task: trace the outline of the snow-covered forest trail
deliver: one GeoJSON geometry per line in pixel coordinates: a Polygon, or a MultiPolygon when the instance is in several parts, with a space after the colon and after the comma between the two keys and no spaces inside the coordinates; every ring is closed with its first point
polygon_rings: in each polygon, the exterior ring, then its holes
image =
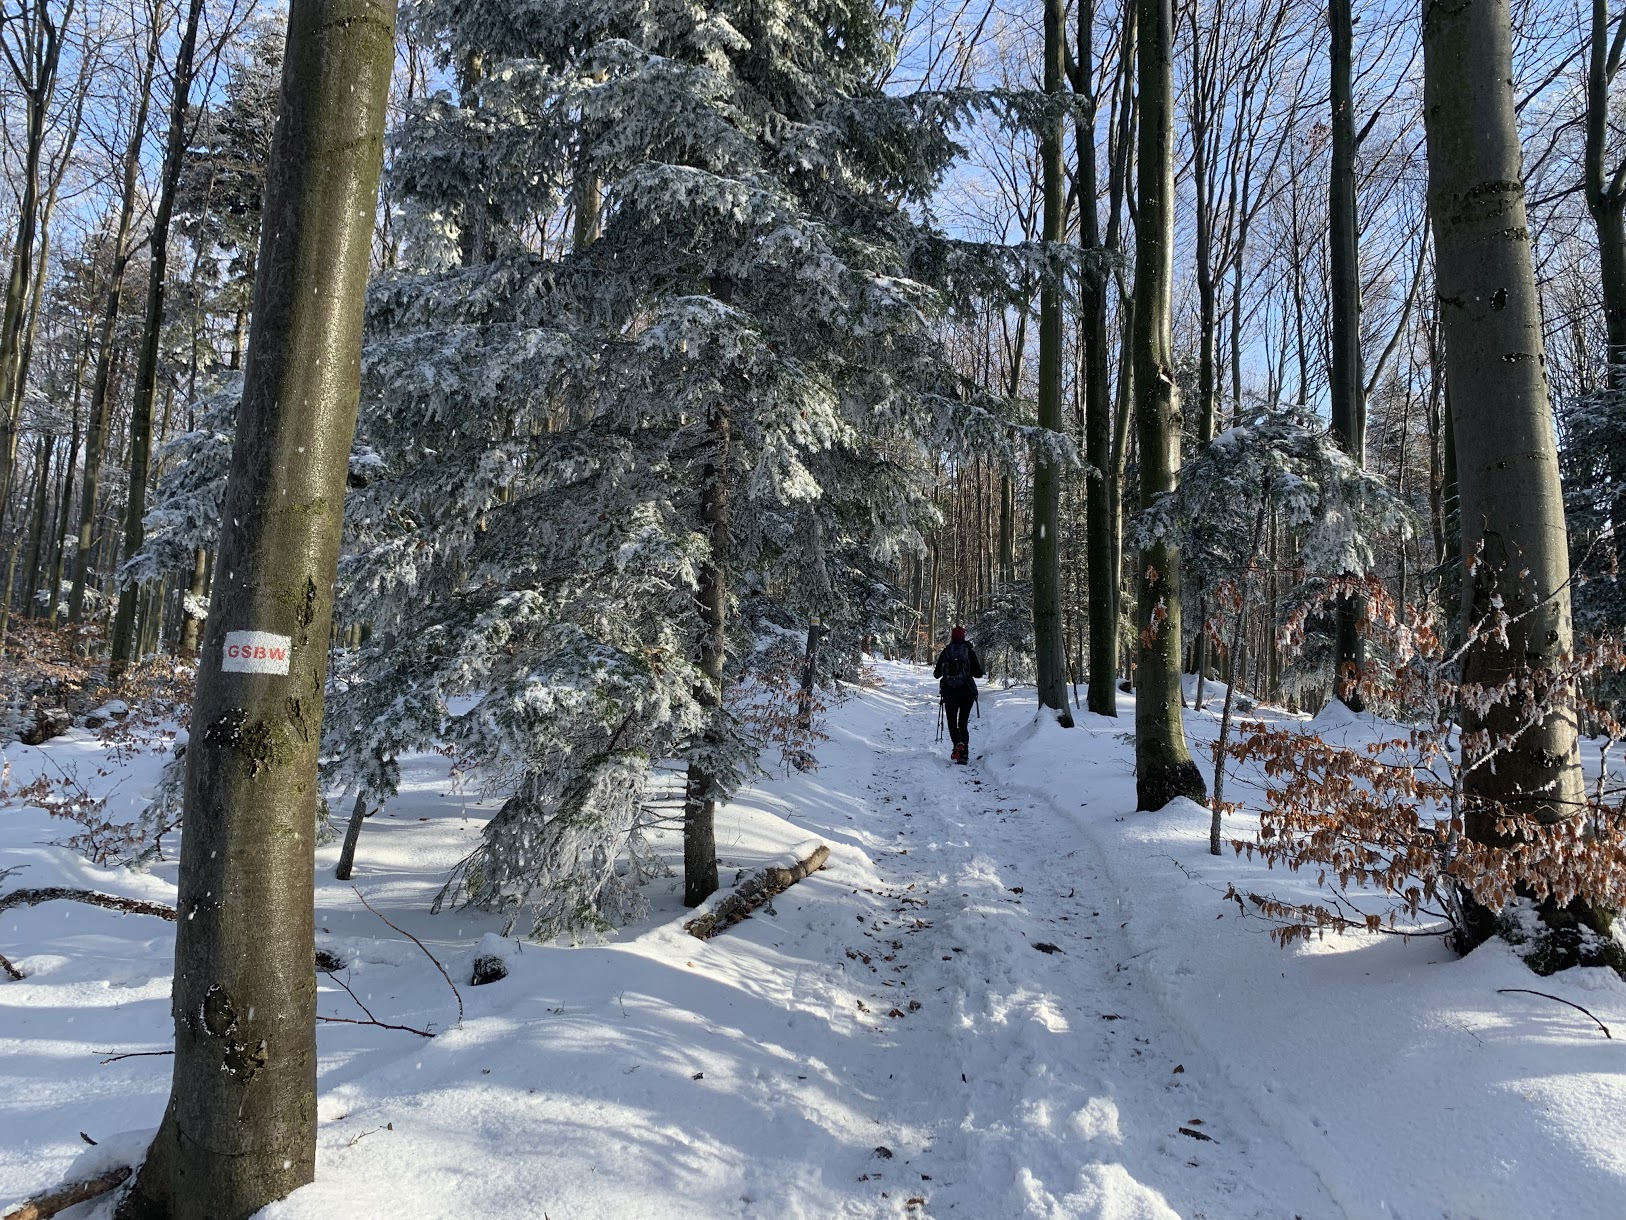
{"type": "MultiPolygon", "coordinates": [[[[743,1220],[1291,1220],[1525,1220],[1538,1215],[1617,1220],[1626,1179],[1624,1044],[1591,1021],[1626,1028],[1626,984],[1604,969],[1538,980],[1499,942],[1459,959],[1434,937],[1329,937],[1278,950],[1266,922],[1226,898],[1227,885],[1313,901],[1316,881],[1207,851],[1207,811],[1179,801],[1157,814],[1134,812],[1130,701],[1117,721],[1084,714],[1070,731],[1037,720],[1032,688],[985,689],[969,767],[954,766],[936,737],[935,687],[924,668],[877,661],[869,684],[830,708],[815,770],[766,777],[718,810],[718,847],[723,885],[818,840],[831,846],[828,865],[708,942],[689,936],[677,877],[652,880],[648,915],[597,943],[540,945],[500,937],[501,917],[470,910],[429,912],[448,869],[470,849],[495,804],[460,786],[444,754],[404,757],[402,791],[361,835],[353,887],[333,879],[337,843],[317,849],[317,946],[345,962],[338,975],[319,975],[318,1179],[262,1213],[262,1220],[675,1220],[696,1215],[743,1220]],[[487,987],[466,985],[478,954],[503,956],[509,976],[487,987]],[[422,940],[459,986],[459,1000],[406,932],[422,940]]],[[[26,977],[0,983],[0,1204],[139,1153],[159,1120],[169,1084],[171,925],[57,901],[0,913],[0,946],[26,977]]],[[[173,852],[145,874],[93,865],[63,845],[64,823],[20,799],[0,808],[0,868],[21,867],[13,884],[73,886],[174,903],[173,852]]],[[[123,819],[140,808],[163,756],[114,748],[81,728],[43,748],[8,747],[12,783],[76,773],[123,819]]],[[[1359,739],[1382,728],[1348,717],[1313,722],[1314,730],[1359,739]]],[[[1198,758],[1215,727],[1210,712],[1186,718],[1198,758]]],[[[1245,840],[1259,823],[1243,811],[1226,833],[1245,840]]],[[[675,861],[682,845],[669,828],[656,847],[675,861]]],[[[108,1220],[106,1206],[70,1218],[108,1220]]]]}
{"type": "Polygon", "coordinates": [[[1143,981],[1122,927],[1134,914],[1108,884],[1087,836],[1048,800],[1001,779],[1004,760],[983,752],[973,717],[973,764],[955,767],[935,739],[936,691],[929,675],[889,667],[887,689],[844,711],[827,751],[832,771],[870,771],[846,831],[876,862],[888,905],[871,919],[857,921],[855,989],[878,1032],[871,1075],[878,1102],[912,1138],[908,1168],[930,1179],[932,1215],[1085,1217],[1089,1216],[1330,1217],[1343,1214],[1292,1149],[1232,1090],[1216,1064],[1176,1028],[1143,981]]]}

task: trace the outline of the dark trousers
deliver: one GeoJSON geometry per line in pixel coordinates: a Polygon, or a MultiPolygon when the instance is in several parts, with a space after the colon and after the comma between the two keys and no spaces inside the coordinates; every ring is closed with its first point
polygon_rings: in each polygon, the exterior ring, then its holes
{"type": "Polygon", "coordinates": [[[968,723],[971,710],[976,700],[975,688],[957,689],[950,688],[942,693],[946,711],[951,742],[957,745],[969,743],[968,723]]]}

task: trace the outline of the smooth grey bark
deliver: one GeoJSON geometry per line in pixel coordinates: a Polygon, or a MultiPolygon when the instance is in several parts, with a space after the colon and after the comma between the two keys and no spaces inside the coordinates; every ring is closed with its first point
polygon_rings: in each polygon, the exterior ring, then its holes
{"type": "MultiPolygon", "coordinates": [[[[189,0],[187,18],[175,60],[170,119],[158,198],[149,239],[149,271],[142,344],[138,360],[130,422],[130,441],[123,553],[126,559],[136,554],[145,538],[143,524],[152,445],[152,430],[157,388],[159,348],[164,316],[169,231],[184,157],[189,139],[188,109],[203,0],[189,0]]],[[[118,684],[135,651],[135,618],[140,588],[132,582],[122,587],[113,621],[108,679],[118,684]]]]}
{"type": "MultiPolygon", "coordinates": [[[[1216,47],[1219,31],[1209,13],[1209,37],[1205,40],[1196,4],[1185,10],[1191,30],[1192,55],[1189,120],[1192,155],[1191,176],[1195,199],[1193,220],[1195,275],[1198,299],[1198,348],[1196,437],[1199,448],[1205,448],[1215,436],[1217,409],[1217,270],[1214,248],[1217,223],[1214,170],[1217,151],[1212,147],[1218,99],[1213,96],[1217,86],[1216,47]]],[[[1208,666],[1206,599],[1199,592],[1197,629],[1194,634],[1191,669],[1197,676],[1194,704],[1199,711],[1203,708],[1205,678],[1208,666]]]]}
{"type": "MultiPolygon", "coordinates": [[[[1061,600],[1060,539],[1060,497],[1062,478],[1060,464],[1043,451],[1034,454],[1031,550],[1036,681],[1039,706],[1053,710],[1062,727],[1073,726],[1067,688],[1061,600]]],[[[1038,427],[1055,432],[1062,431],[1062,283],[1054,273],[1047,274],[1040,285],[1038,427]]],[[[1062,162],[1063,116],[1059,111],[1046,117],[1040,134],[1043,189],[1042,240],[1058,245],[1064,238],[1066,204],[1062,162]]],[[[1065,79],[1064,0],[1045,0],[1044,21],[1045,59],[1043,84],[1046,94],[1059,100],[1065,79]]]]}
{"type": "Polygon", "coordinates": [[[118,1211],[123,1220],[240,1220],[313,1179],[315,1159],[316,1078],[313,886],[317,761],[343,497],[358,404],[363,303],[383,149],[383,128],[393,60],[394,0],[292,0],[277,125],[270,156],[244,393],[223,507],[219,576],[202,652],[187,762],[173,1000],[177,1049],[170,1102],[134,1189],[118,1211]],[[228,633],[255,632],[285,639],[286,674],[226,668],[228,633]]]}
{"type": "MultiPolygon", "coordinates": [[[[1123,614],[1124,585],[1123,568],[1124,488],[1130,439],[1130,423],[1134,413],[1133,378],[1133,325],[1134,299],[1128,291],[1120,264],[1114,275],[1120,309],[1119,358],[1112,431],[1111,458],[1106,477],[1106,495],[1111,517],[1111,569],[1113,585],[1113,654],[1118,659],[1120,642],[1117,637],[1123,614]]],[[[1125,204],[1134,212],[1133,192],[1131,184],[1138,113],[1133,86],[1137,53],[1137,26],[1134,6],[1127,6],[1122,29],[1118,81],[1118,113],[1109,139],[1108,216],[1104,245],[1115,252],[1121,248],[1125,204]]],[[[1116,697],[1114,692],[1113,705],[1116,714],[1116,697]]]]}
{"type": "MultiPolygon", "coordinates": [[[[1539,303],[1534,277],[1512,85],[1511,25],[1508,0],[1425,0],[1423,11],[1425,118],[1440,319],[1449,366],[1449,413],[1456,458],[1464,570],[1461,606],[1466,639],[1493,610],[1494,597],[1511,617],[1504,647],[1491,631],[1472,640],[1462,668],[1465,684],[1495,687],[1509,681],[1530,680],[1538,702],[1548,692],[1543,671],[1559,663],[1572,646],[1568,552],[1555,434],[1547,389],[1539,303]]],[[[1495,841],[1498,814],[1555,822],[1577,817],[1586,809],[1573,711],[1552,709],[1532,728],[1518,731],[1518,714],[1504,705],[1482,719],[1471,700],[1464,700],[1464,736],[1469,742],[1479,730],[1516,737],[1491,766],[1477,766],[1466,775],[1466,831],[1479,841],[1495,841]]]]}
{"type": "MultiPolygon", "coordinates": [[[[1361,467],[1365,462],[1366,407],[1360,338],[1360,279],[1355,155],[1356,145],[1352,83],[1352,29],[1351,0],[1329,0],[1331,127],[1331,174],[1329,188],[1329,290],[1331,298],[1330,370],[1331,424],[1340,445],[1361,467]]],[[[1357,685],[1365,654],[1357,625],[1359,607],[1352,598],[1340,598],[1335,610],[1336,627],[1334,693],[1354,712],[1365,708],[1357,685]]]]}
{"type": "MultiPolygon", "coordinates": [[[[1113,486],[1110,478],[1113,417],[1109,380],[1106,270],[1097,260],[1085,266],[1080,288],[1079,325],[1082,341],[1085,457],[1089,468],[1085,477],[1086,517],[1088,676],[1086,701],[1089,712],[1116,717],[1118,575],[1115,565],[1113,486]]],[[[1076,70],[1073,86],[1085,109],[1075,128],[1081,248],[1087,253],[1102,252],[1097,192],[1096,118],[1098,94],[1094,80],[1093,27],[1095,0],[1078,0],[1076,70]]]]}
{"type": "Polygon", "coordinates": [[[132,234],[139,182],[140,152],[144,138],[161,33],[156,19],[149,30],[132,123],[125,154],[119,215],[114,234],[108,283],[98,339],[97,358],[89,411],[74,578],[69,600],[69,621],[83,623],[86,589],[91,570],[93,537],[101,470],[110,430],[111,414],[109,387],[116,354],[115,339],[125,276],[132,253],[132,234]]]}
{"type": "MultiPolygon", "coordinates": [[[[1175,209],[1173,143],[1172,0],[1137,0],[1139,39],[1139,119],[1134,341],[1134,390],[1136,402],[1141,506],[1146,510],[1160,493],[1175,490],[1180,462],[1181,419],[1172,363],[1172,257],[1175,209]]],[[[1179,548],[1161,540],[1143,549],[1137,564],[1139,638],[1135,725],[1137,808],[1156,811],[1178,796],[1205,802],[1206,785],[1187,748],[1183,730],[1180,663],[1182,638],[1179,548]]]]}

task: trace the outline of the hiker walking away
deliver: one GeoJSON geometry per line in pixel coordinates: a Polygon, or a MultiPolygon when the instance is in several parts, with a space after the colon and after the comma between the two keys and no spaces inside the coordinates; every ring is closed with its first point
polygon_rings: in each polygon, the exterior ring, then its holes
{"type": "Polygon", "coordinates": [[[984,669],[972,644],[967,641],[964,627],[956,626],[952,629],[950,643],[941,651],[934,668],[934,676],[940,679],[940,696],[947,713],[950,736],[953,746],[951,757],[953,761],[965,765],[969,760],[969,734],[968,723],[971,710],[979,697],[975,680],[984,676],[984,669]]]}

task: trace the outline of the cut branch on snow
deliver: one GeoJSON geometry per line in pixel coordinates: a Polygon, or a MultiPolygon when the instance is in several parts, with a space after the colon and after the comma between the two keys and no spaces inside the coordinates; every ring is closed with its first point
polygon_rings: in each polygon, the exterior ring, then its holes
{"type": "Polygon", "coordinates": [[[44,1220],[78,1204],[97,1197],[122,1184],[133,1173],[130,1166],[122,1166],[105,1172],[97,1177],[74,1183],[66,1184],[51,1191],[24,1201],[19,1207],[5,1214],[3,1220],[44,1220]]]}
{"type": "Polygon", "coordinates": [[[824,867],[829,855],[829,845],[820,843],[802,856],[798,850],[793,863],[788,866],[769,866],[747,877],[711,909],[684,924],[685,930],[698,939],[707,940],[748,917],[753,910],[799,881],[824,867]]]}

